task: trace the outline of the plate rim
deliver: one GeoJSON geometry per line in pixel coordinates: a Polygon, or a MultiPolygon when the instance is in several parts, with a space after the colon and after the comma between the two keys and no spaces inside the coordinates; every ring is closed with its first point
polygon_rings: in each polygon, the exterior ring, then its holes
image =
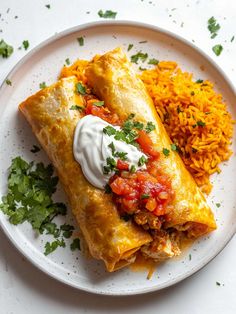
{"type": "MultiPolygon", "coordinates": [[[[33,48],[22,58],[18,61],[4,78],[0,87],[0,94],[4,88],[6,79],[10,79],[18,70],[22,66],[39,51],[48,45],[71,34],[96,27],[113,26],[139,27],[166,35],[180,42],[196,51],[200,55],[214,68],[215,68],[220,75],[225,81],[232,93],[236,95],[236,89],[222,68],[206,53],[194,44],[181,36],[173,32],[158,26],[133,20],[118,20],[114,21],[99,21],[84,23],[71,27],[51,36],[40,43],[33,48]]],[[[112,292],[100,290],[96,290],[96,288],[90,287],[80,287],[75,283],[57,276],[49,271],[38,263],[20,247],[11,234],[6,226],[0,218],[0,226],[7,237],[18,251],[31,263],[38,269],[50,277],[66,285],[76,289],[100,295],[117,296],[139,295],[162,290],[174,285],[195,274],[212,261],[227,245],[236,233],[236,224],[215,254],[209,257],[193,269],[180,276],[168,282],[163,284],[159,287],[156,284],[155,286],[142,289],[122,291],[112,292]]]]}

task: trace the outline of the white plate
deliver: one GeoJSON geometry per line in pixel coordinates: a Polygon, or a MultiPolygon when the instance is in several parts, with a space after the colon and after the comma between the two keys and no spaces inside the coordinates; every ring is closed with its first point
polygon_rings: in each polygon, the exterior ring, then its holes
{"type": "MultiPolygon", "coordinates": [[[[79,58],[89,59],[97,53],[103,53],[118,46],[123,46],[126,51],[129,44],[134,44],[134,48],[127,54],[131,55],[140,50],[160,60],[176,60],[183,70],[195,73],[193,78],[207,78],[216,83],[217,90],[221,92],[228,105],[229,110],[236,119],[234,90],[230,83],[220,69],[203,53],[191,44],[173,34],[155,27],[133,22],[103,22],[83,25],[66,31],[51,38],[34,49],[21,60],[8,76],[12,82],[12,86],[2,85],[0,96],[0,141],[1,153],[0,157],[1,195],[6,194],[7,170],[13,157],[20,155],[29,161],[33,160],[50,162],[43,151],[35,155],[30,152],[33,144],[38,144],[28,124],[18,112],[17,107],[19,103],[39,89],[39,83],[45,81],[47,85],[54,83],[66,58],[73,61],[79,58]],[[80,47],[76,39],[82,36],[86,39],[84,46],[80,47]],[[147,44],[138,42],[147,40],[147,44]],[[205,69],[203,72],[200,67],[205,69]]],[[[125,269],[110,274],[105,271],[103,263],[95,260],[87,260],[79,253],[72,253],[69,248],[60,248],[54,253],[47,257],[43,254],[45,242],[51,239],[47,236],[35,237],[31,227],[28,223],[17,226],[11,225],[4,215],[0,212],[0,222],[4,231],[18,249],[35,265],[49,275],[67,284],[80,289],[100,294],[121,295],[138,294],[162,289],[178,282],[194,273],[204,266],[220,252],[235,233],[236,225],[236,187],[235,180],[236,176],[235,141],[233,148],[234,153],[229,162],[222,165],[222,173],[212,177],[214,188],[208,200],[216,216],[218,227],[217,231],[208,236],[197,241],[187,253],[179,258],[163,263],[154,274],[150,280],[146,280],[146,272],[135,272],[125,269]],[[221,203],[221,207],[217,208],[215,203],[221,203]],[[189,261],[189,254],[193,257],[189,261]]],[[[55,198],[65,201],[64,194],[60,187],[55,198]]],[[[70,216],[65,218],[67,222],[74,219],[70,216]]]]}

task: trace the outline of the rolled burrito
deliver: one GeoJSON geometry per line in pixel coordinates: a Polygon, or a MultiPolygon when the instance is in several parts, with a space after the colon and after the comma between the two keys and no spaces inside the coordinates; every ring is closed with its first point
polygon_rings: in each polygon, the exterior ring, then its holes
{"type": "Polygon", "coordinates": [[[165,217],[164,229],[175,229],[181,231],[185,231],[188,236],[197,237],[216,229],[216,225],[214,216],[203,195],[191,175],[185,167],[178,153],[171,151],[170,147],[171,143],[170,139],[159,117],[156,112],[154,105],[142,81],[138,78],[137,74],[121,48],[116,49],[101,56],[96,56],[86,69],[86,76],[90,85],[97,96],[104,101],[107,107],[112,111],[119,115],[120,118],[124,120],[131,114],[135,114],[135,119],[142,122],[152,122],[155,126],[155,130],[149,134],[155,149],[160,152],[160,157],[155,165],[170,178],[170,179],[175,196],[172,202],[173,208],[165,217]],[[167,157],[163,153],[163,149],[169,149],[170,153],[167,157]]]}
{"type": "Polygon", "coordinates": [[[119,216],[111,195],[105,194],[104,190],[98,189],[93,186],[85,179],[80,166],[75,160],[73,154],[73,139],[76,126],[81,117],[81,112],[77,110],[69,110],[75,106],[83,106],[83,98],[75,92],[75,86],[77,82],[76,77],[71,77],[60,80],[55,84],[38,92],[19,105],[19,108],[30,124],[34,133],[56,169],[59,177],[69,201],[70,206],[75,217],[82,232],[92,257],[103,260],[108,271],[114,271],[129,264],[135,260],[136,252],[145,244],[149,243],[152,239],[148,232],[144,230],[131,221],[126,221],[119,216]]]}

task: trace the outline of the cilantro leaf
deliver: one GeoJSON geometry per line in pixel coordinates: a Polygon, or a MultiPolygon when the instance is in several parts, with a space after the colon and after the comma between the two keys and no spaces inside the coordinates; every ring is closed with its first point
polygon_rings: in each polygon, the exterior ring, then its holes
{"type": "Polygon", "coordinates": [[[216,56],[219,56],[223,50],[223,46],[219,44],[218,44],[214,46],[213,45],[212,49],[216,56]]]}
{"type": "Polygon", "coordinates": [[[60,228],[63,232],[63,237],[68,238],[70,238],[71,237],[74,230],[74,226],[68,224],[64,224],[60,226],[60,228]]]}
{"type": "Polygon", "coordinates": [[[99,10],[98,13],[99,17],[104,18],[108,18],[115,19],[117,14],[117,12],[114,12],[110,10],[106,10],[104,13],[103,10],[99,10]]]}
{"type": "Polygon", "coordinates": [[[127,51],[129,51],[133,48],[133,44],[129,44],[128,47],[127,51]]]}
{"type": "Polygon", "coordinates": [[[143,166],[146,162],[147,164],[147,160],[145,156],[144,155],[140,157],[138,162],[138,166],[143,166]]]}
{"type": "Polygon", "coordinates": [[[71,244],[70,247],[72,251],[75,251],[76,249],[81,250],[80,243],[80,239],[79,238],[75,238],[71,244]]]}
{"type": "Polygon", "coordinates": [[[5,81],[7,85],[12,86],[12,82],[8,79],[5,80],[5,81]]]}
{"type": "Polygon", "coordinates": [[[80,46],[84,46],[84,38],[83,37],[79,37],[78,39],[77,37],[77,40],[80,46]]]}
{"type": "Polygon", "coordinates": [[[178,149],[177,145],[172,143],[171,146],[171,150],[174,151],[178,151],[178,149]]]}
{"type": "Polygon", "coordinates": [[[148,63],[148,64],[153,65],[158,65],[159,61],[157,59],[153,58],[149,60],[148,63]]]}
{"type": "Polygon", "coordinates": [[[170,150],[166,148],[163,148],[162,153],[163,151],[163,153],[166,157],[169,156],[170,150]]]}
{"type": "Polygon", "coordinates": [[[109,136],[117,134],[116,133],[116,129],[108,125],[108,126],[103,129],[103,133],[107,134],[109,136]]]}
{"type": "Polygon", "coordinates": [[[25,50],[27,50],[29,47],[29,41],[28,40],[24,40],[22,44],[25,50]]]}
{"type": "Polygon", "coordinates": [[[72,105],[70,108],[70,110],[76,110],[83,111],[84,109],[84,107],[76,105],[72,105]]]}
{"type": "Polygon", "coordinates": [[[45,5],[46,8],[50,9],[51,8],[50,4],[45,5]]]}
{"type": "Polygon", "coordinates": [[[205,127],[206,123],[200,120],[198,122],[197,120],[197,125],[201,127],[205,127]]]}
{"type": "Polygon", "coordinates": [[[137,64],[138,64],[138,62],[140,59],[143,63],[144,62],[147,60],[148,56],[148,54],[146,53],[144,53],[140,51],[136,54],[131,56],[131,62],[137,64]]]}
{"type": "Polygon", "coordinates": [[[53,252],[59,247],[65,247],[65,243],[63,239],[60,240],[58,239],[50,243],[48,241],[45,245],[45,250],[44,255],[46,255],[46,256],[53,252]]]}
{"type": "Polygon", "coordinates": [[[95,102],[92,104],[98,107],[100,107],[104,105],[104,101],[98,101],[96,102],[95,102]]]}
{"type": "Polygon", "coordinates": [[[211,34],[211,38],[215,38],[217,35],[218,30],[219,32],[220,26],[217,22],[215,18],[212,16],[208,21],[208,29],[212,35],[211,34]]]}
{"type": "Polygon", "coordinates": [[[3,39],[0,42],[0,54],[3,58],[7,58],[10,57],[14,50],[12,46],[7,44],[3,39]]]}
{"type": "Polygon", "coordinates": [[[70,60],[71,59],[67,58],[65,60],[66,65],[70,65],[70,60]]]}
{"type": "Polygon", "coordinates": [[[154,131],[156,127],[155,126],[152,122],[147,122],[147,125],[145,129],[146,133],[149,133],[153,131],[153,129],[154,131]]]}
{"type": "Polygon", "coordinates": [[[142,199],[146,199],[150,198],[150,195],[148,194],[142,194],[140,198],[142,199]]]}
{"type": "Polygon", "coordinates": [[[84,85],[80,82],[79,81],[76,85],[76,90],[79,94],[84,95],[86,94],[86,89],[84,85]]]}
{"type": "Polygon", "coordinates": [[[39,85],[39,88],[42,89],[46,88],[47,86],[45,82],[41,82],[39,85]]]}

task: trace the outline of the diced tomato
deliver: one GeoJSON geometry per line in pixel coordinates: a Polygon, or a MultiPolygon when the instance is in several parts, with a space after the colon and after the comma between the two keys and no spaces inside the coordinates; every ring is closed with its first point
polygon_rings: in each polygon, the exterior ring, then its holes
{"type": "Polygon", "coordinates": [[[132,190],[126,180],[127,179],[122,179],[121,177],[117,177],[111,184],[110,186],[113,192],[117,194],[118,195],[124,195],[128,194],[133,191],[132,190]]]}
{"type": "Polygon", "coordinates": [[[139,130],[139,138],[138,136],[137,141],[141,147],[143,151],[153,157],[159,157],[159,152],[154,149],[154,145],[151,139],[147,133],[145,131],[141,130],[140,132],[139,130]]]}
{"type": "Polygon", "coordinates": [[[157,202],[155,198],[152,198],[148,199],[148,200],[145,206],[149,211],[153,211],[156,207],[157,206],[157,202]]]}
{"type": "Polygon", "coordinates": [[[166,213],[165,209],[162,205],[158,205],[152,213],[157,216],[160,216],[165,214],[166,213]]]}
{"type": "Polygon", "coordinates": [[[120,170],[127,170],[128,172],[129,168],[129,164],[126,162],[119,159],[118,158],[117,164],[117,168],[120,170]]]}

